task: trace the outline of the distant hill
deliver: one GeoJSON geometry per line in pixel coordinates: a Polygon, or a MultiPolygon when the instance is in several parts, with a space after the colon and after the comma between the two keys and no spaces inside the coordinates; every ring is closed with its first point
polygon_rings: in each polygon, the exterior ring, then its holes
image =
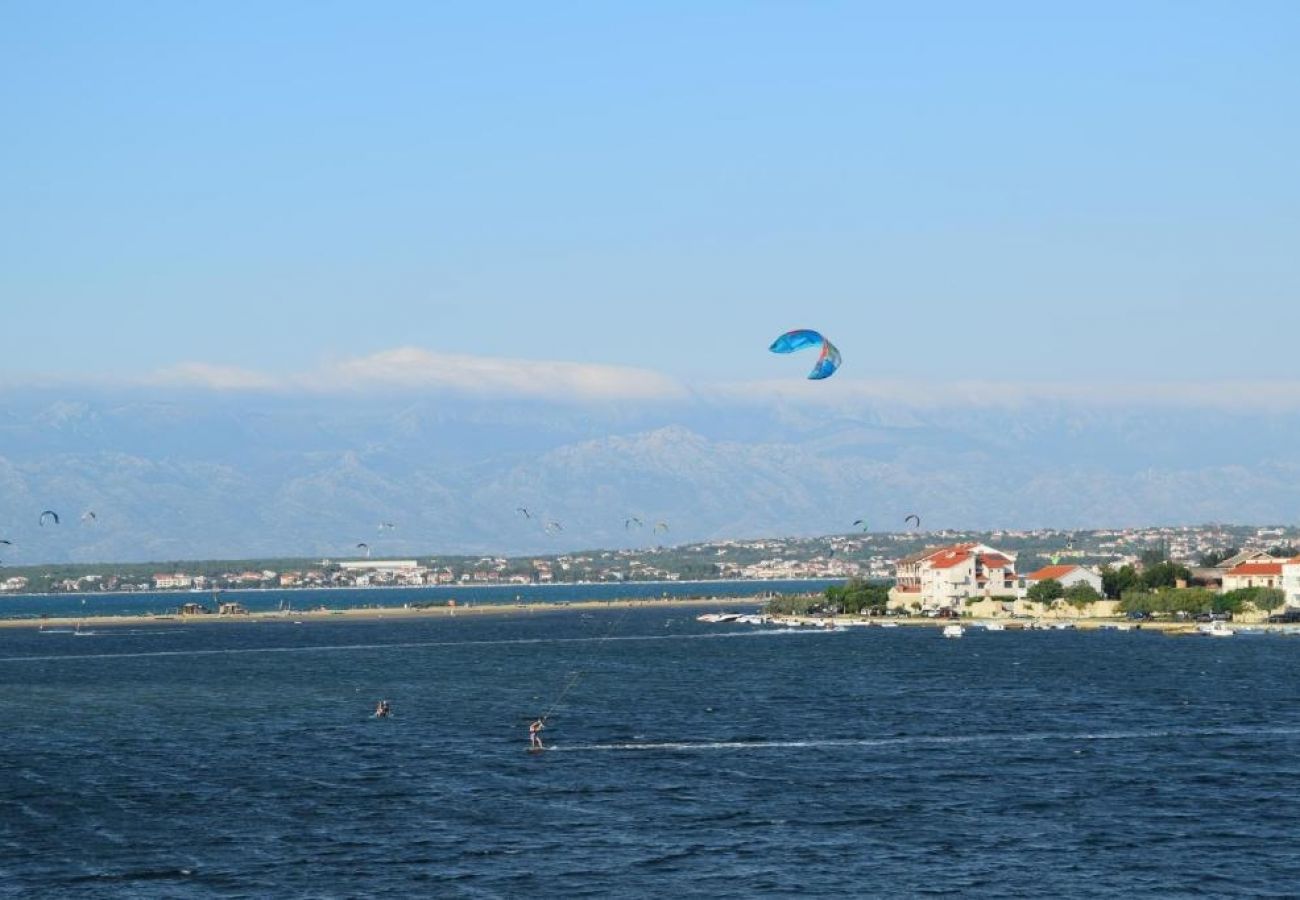
{"type": "Polygon", "coordinates": [[[1294,415],[1196,410],[1124,409],[1048,404],[917,407],[874,404],[823,410],[757,400],[740,403],[702,396],[672,403],[600,406],[394,394],[341,396],[108,389],[10,389],[0,392],[0,535],[15,543],[0,550],[4,563],[343,555],[365,541],[381,554],[556,552],[578,547],[618,547],[649,539],[624,527],[627,516],[668,523],[672,542],[771,535],[805,536],[846,531],[858,517],[880,530],[898,530],[907,513],[921,514],[927,528],[1099,527],[1216,521],[1295,522],[1300,508],[1300,423],[1294,415]],[[62,525],[39,527],[36,517],[45,507],[61,511],[62,525]]]}

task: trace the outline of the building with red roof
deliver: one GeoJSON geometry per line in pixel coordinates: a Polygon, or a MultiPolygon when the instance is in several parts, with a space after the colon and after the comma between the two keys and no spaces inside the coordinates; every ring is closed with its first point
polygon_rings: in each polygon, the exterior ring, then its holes
{"type": "Polygon", "coordinates": [[[1021,595],[1022,587],[1015,571],[1015,555],[978,543],[961,543],[927,550],[904,557],[897,563],[895,588],[891,590],[891,600],[895,607],[910,607],[917,605],[924,610],[960,607],[967,599],[982,597],[1000,597],[1014,598],[1021,595]]]}
{"type": "Polygon", "coordinates": [[[1090,568],[1074,564],[1058,564],[1045,567],[1025,576],[1026,589],[1045,580],[1054,580],[1067,588],[1079,583],[1089,584],[1100,596],[1103,592],[1103,581],[1100,573],[1090,568]]]}
{"type": "Polygon", "coordinates": [[[1231,568],[1223,575],[1223,591],[1227,592],[1240,589],[1260,587],[1267,588],[1282,588],[1284,560],[1267,562],[1245,562],[1231,568]]]}

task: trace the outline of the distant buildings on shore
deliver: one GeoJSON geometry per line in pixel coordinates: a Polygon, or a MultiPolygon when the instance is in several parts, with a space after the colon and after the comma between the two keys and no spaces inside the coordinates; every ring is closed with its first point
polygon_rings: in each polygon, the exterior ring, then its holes
{"type": "MultiPolygon", "coordinates": [[[[1009,604],[1024,599],[1035,585],[1051,579],[1066,588],[1086,583],[1098,596],[1103,596],[1103,577],[1098,567],[1070,563],[1045,566],[1029,574],[1018,574],[1014,565],[1018,554],[980,543],[968,542],[929,548],[898,559],[894,585],[890,591],[890,607],[918,611],[959,610],[966,605],[983,600],[1001,600],[1009,604]]],[[[1259,549],[1234,554],[1214,566],[1192,570],[1199,584],[1225,592],[1249,588],[1277,589],[1283,591],[1285,606],[1300,608],[1300,556],[1280,557],[1259,549]]]]}
{"type": "Polygon", "coordinates": [[[897,602],[931,610],[989,598],[1022,599],[1035,584],[1050,578],[1067,587],[1082,582],[1101,592],[1100,566],[1121,567],[1151,550],[1190,567],[1196,582],[1231,590],[1240,586],[1282,588],[1290,605],[1300,607],[1300,560],[1287,542],[1300,540],[1297,530],[1212,526],[1087,531],[1045,529],[1033,531],[856,533],[810,538],[731,539],[672,547],[623,548],[546,556],[321,560],[267,568],[257,564],[225,570],[197,562],[190,571],[150,571],[140,566],[111,567],[65,566],[51,574],[30,566],[0,579],[0,592],[207,591],[247,588],[299,588],[610,583],[714,579],[753,580],[851,579],[894,582],[897,602]],[[1240,546],[1246,549],[1220,559],[1240,546]]]}

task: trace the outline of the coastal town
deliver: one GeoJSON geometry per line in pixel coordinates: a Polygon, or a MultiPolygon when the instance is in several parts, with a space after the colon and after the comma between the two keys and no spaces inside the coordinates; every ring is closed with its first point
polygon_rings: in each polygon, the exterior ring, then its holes
{"type": "Polygon", "coordinates": [[[1105,595],[1102,573],[1161,560],[1187,569],[1187,583],[1226,592],[1257,587],[1284,590],[1287,606],[1300,606],[1300,530],[1272,527],[1209,525],[1088,531],[1051,529],[1013,531],[861,533],[820,537],[711,541],[671,547],[627,548],[543,556],[465,556],[434,558],[257,561],[243,564],[217,563],[44,566],[6,569],[0,581],[0,594],[353,588],[734,580],[779,581],[852,579],[892,585],[890,607],[915,612],[966,608],[979,601],[1003,604],[1026,599],[1036,584],[1051,580],[1065,588],[1085,583],[1100,597],[1105,595]]]}

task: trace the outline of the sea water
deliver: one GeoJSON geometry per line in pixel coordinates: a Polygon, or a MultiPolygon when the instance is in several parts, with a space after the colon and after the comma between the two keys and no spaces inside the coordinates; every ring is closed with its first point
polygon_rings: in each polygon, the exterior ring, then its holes
{"type": "Polygon", "coordinates": [[[162,897],[659,896],[743,897],[785,895],[1163,896],[1192,893],[1292,895],[1300,878],[1292,842],[1300,833],[1300,640],[1282,637],[1171,638],[1152,633],[974,632],[950,642],[930,628],[793,631],[697,623],[693,611],[659,608],[375,622],[273,622],[103,630],[91,635],[0,631],[0,890],[13,895],[162,897]],[[526,752],[529,719],[551,709],[544,754],[526,752]],[[381,697],[393,702],[391,720],[370,715],[381,697]]]}

